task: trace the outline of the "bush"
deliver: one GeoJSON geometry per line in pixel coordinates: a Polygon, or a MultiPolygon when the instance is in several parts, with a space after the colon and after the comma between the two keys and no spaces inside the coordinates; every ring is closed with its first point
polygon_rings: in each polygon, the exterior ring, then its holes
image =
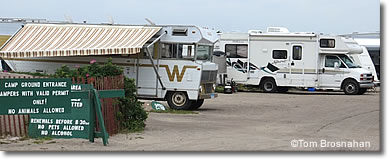
{"type": "Polygon", "coordinates": [[[131,79],[125,78],[125,97],[119,99],[119,111],[116,115],[116,119],[120,122],[120,129],[121,131],[125,131],[134,132],[143,131],[145,126],[146,126],[144,122],[147,119],[148,115],[142,106],[143,103],[138,101],[135,94],[136,90],[135,83],[133,79],[131,79]]]}
{"type": "Polygon", "coordinates": [[[122,74],[123,72],[122,68],[118,66],[113,64],[112,59],[113,58],[109,58],[107,62],[102,66],[98,64],[95,60],[92,60],[89,65],[86,65],[78,68],[74,70],[71,70],[67,65],[63,65],[60,69],[57,69],[53,76],[56,77],[62,78],[81,77],[100,77],[117,76],[122,74]]]}

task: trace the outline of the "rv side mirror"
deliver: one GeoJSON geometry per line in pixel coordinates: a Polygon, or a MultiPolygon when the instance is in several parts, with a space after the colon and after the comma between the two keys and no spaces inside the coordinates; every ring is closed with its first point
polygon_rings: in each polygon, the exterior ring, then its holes
{"type": "Polygon", "coordinates": [[[335,62],[334,64],[334,68],[337,69],[339,69],[339,62],[335,62]]]}

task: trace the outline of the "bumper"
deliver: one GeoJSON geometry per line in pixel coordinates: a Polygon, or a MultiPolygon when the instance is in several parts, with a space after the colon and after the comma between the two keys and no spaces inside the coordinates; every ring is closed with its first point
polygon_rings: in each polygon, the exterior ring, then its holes
{"type": "Polygon", "coordinates": [[[360,88],[372,88],[376,85],[374,83],[360,83],[360,88]]]}
{"type": "Polygon", "coordinates": [[[210,93],[206,94],[201,94],[199,95],[199,99],[212,99],[218,97],[218,94],[216,93],[210,93]]]}

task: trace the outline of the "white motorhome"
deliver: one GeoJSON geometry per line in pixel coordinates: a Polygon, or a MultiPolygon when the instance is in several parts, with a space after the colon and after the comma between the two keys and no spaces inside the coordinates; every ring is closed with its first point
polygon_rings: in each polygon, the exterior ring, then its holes
{"type": "Polygon", "coordinates": [[[380,75],[380,32],[367,32],[363,33],[353,32],[355,33],[340,35],[345,37],[349,37],[356,41],[359,45],[363,46],[363,52],[364,53],[351,55],[355,62],[365,68],[371,71],[374,76],[374,83],[377,85],[381,84],[380,83],[379,79],[380,75]]]}
{"type": "Polygon", "coordinates": [[[19,72],[32,72],[53,73],[64,64],[72,68],[86,64],[93,60],[103,64],[111,56],[113,63],[123,67],[125,76],[136,80],[137,92],[138,97],[144,99],[166,100],[172,109],[197,109],[203,104],[204,100],[217,97],[215,86],[217,71],[217,65],[211,62],[211,55],[214,43],[218,40],[218,36],[213,30],[191,26],[180,26],[176,25],[162,26],[140,26],[73,24],[27,24],[19,31],[1,48],[0,53],[3,69],[9,69],[19,72]]]}
{"type": "Polygon", "coordinates": [[[353,40],[345,37],[326,35],[319,35],[312,33],[290,33],[287,28],[275,27],[269,27],[265,33],[259,30],[252,30],[247,33],[221,33],[219,42],[215,46],[215,51],[222,51],[226,53],[227,57],[227,79],[232,79],[237,83],[251,85],[258,85],[262,88],[264,92],[284,92],[292,87],[321,89],[332,90],[342,90],[347,94],[361,94],[365,93],[367,89],[373,87],[373,77],[371,72],[356,65],[348,55],[362,53],[362,48],[353,40]]]}

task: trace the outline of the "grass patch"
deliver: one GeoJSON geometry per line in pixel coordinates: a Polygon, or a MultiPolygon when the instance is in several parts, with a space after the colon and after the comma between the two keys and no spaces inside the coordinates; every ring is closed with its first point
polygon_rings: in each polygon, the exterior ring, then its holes
{"type": "Polygon", "coordinates": [[[179,114],[198,114],[200,113],[196,111],[184,110],[178,110],[172,109],[169,109],[165,110],[150,110],[150,112],[159,113],[164,113],[179,114]]]}
{"type": "Polygon", "coordinates": [[[45,140],[46,141],[54,140],[53,139],[52,137],[44,137],[42,138],[36,138],[34,142],[33,140],[33,143],[38,144],[43,144],[45,140]]]}
{"type": "Polygon", "coordinates": [[[215,90],[215,92],[219,93],[223,93],[224,91],[224,86],[217,86],[215,90]]]}

